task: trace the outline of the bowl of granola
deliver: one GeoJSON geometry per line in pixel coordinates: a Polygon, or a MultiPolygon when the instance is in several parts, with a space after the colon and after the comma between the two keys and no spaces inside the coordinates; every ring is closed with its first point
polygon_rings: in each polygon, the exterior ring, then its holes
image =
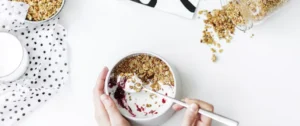
{"type": "Polygon", "coordinates": [[[175,98],[179,98],[180,95],[179,90],[180,80],[177,73],[175,68],[164,59],[161,57],[155,54],[147,52],[136,52],[125,56],[118,61],[112,68],[109,72],[106,79],[105,90],[106,94],[110,96],[114,101],[123,116],[130,120],[132,124],[143,125],[160,125],[165,122],[171,117],[174,112],[171,108],[173,104],[172,102],[160,97],[143,90],[139,92],[134,93],[130,92],[126,92],[124,89],[128,83],[134,83],[162,94],[175,98]]]}
{"type": "Polygon", "coordinates": [[[61,11],[64,6],[65,2],[65,0],[10,0],[12,1],[19,2],[23,2],[29,5],[28,13],[27,13],[25,21],[29,23],[43,23],[52,19],[58,15],[61,11]]]}

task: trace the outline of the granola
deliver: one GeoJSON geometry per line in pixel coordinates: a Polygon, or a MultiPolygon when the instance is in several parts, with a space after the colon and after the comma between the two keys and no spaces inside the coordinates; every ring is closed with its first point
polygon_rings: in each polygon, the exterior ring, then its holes
{"type": "MultiPolygon", "coordinates": [[[[129,79],[129,80],[126,81],[137,81],[133,79],[130,79],[133,75],[137,75],[138,78],[142,80],[143,84],[149,84],[152,89],[152,90],[157,91],[161,89],[161,84],[167,85],[174,86],[174,82],[173,75],[170,70],[167,64],[163,61],[153,56],[148,55],[144,54],[140,54],[142,55],[133,56],[125,59],[120,62],[113,71],[114,74],[119,76],[123,76],[129,79]]],[[[136,91],[140,91],[140,87],[143,85],[141,83],[137,83],[136,86],[130,87],[136,91]]]]}
{"type": "Polygon", "coordinates": [[[212,47],[211,50],[213,54],[212,59],[213,62],[216,62],[217,58],[216,53],[218,53],[215,48],[218,48],[220,54],[221,53],[223,52],[223,48],[222,50],[220,42],[217,42],[214,36],[213,37],[214,33],[217,34],[219,40],[224,39],[228,44],[232,39],[232,37],[235,32],[235,27],[241,25],[245,25],[247,22],[240,11],[240,7],[237,2],[230,2],[227,5],[222,7],[222,9],[216,9],[210,12],[206,10],[203,10],[198,13],[201,14],[205,14],[207,18],[204,22],[205,24],[205,28],[203,31],[203,36],[200,42],[208,45],[212,47]]]}
{"type": "Polygon", "coordinates": [[[282,5],[289,0],[240,0],[241,3],[245,3],[247,8],[249,8],[249,10],[253,19],[256,21],[262,20],[263,19],[270,13],[282,5]]]}
{"type": "Polygon", "coordinates": [[[26,19],[32,21],[41,21],[49,19],[51,17],[56,14],[61,7],[62,5],[63,0],[11,0],[13,1],[20,2],[24,2],[30,5],[26,19]]]}
{"type": "MultiPolygon", "coordinates": [[[[246,27],[254,21],[259,21],[263,19],[270,13],[288,1],[289,0],[232,0],[226,5],[221,8],[223,9],[216,9],[212,11],[202,10],[197,13],[200,15],[204,15],[208,18],[204,21],[205,27],[203,31],[203,36],[200,42],[208,45],[212,47],[211,50],[213,54],[212,61],[215,62],[217,58],[216,55],[218,53],[222,53],[224,49],[221,49],[221,44],[217,40],[217,38],[220,40],[226,40],[227,43],[230,43],[235,32],[235,29],[237,26],[246,27]],[[214,32],[218,37],[218,38],[214,37],[214,32]],[[220,51],[216,51],[215,46],[220,51]]],[[[253,38],[254,34],[250,37],[253,38]]]]}

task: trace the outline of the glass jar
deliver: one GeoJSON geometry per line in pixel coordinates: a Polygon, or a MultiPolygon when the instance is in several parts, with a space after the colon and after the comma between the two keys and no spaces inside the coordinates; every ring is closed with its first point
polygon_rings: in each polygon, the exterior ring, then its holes
{"type": "Polygon", "coordinates": [[[279,8],[287,2],[290,0],[219,0],[221,1],[221,5],[223,6],[227,5],[230,1],[235,1],[238,3],[239,7],[241,13],[245,19],[247,23],[246,25],[239,25],[238,28],[243,31],[245,31],[251,28],[252,28],[253,24],[255,25],[261,23],[267,19],[269,17],[279,10],[279,8]]]}

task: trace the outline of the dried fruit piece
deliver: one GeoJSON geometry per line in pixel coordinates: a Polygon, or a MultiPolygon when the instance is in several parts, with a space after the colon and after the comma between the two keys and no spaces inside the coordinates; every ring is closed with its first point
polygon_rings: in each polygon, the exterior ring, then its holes
{"type": "Polygon", "coordinates": [[[223,49],[221,49],[220,48],[219,53],[222,53],[223,51],[223,49]]]}
{"type": "Polygon", "coordinates": [[[213,48],[211,48],[211,51],[214,53],[216,53],[216,50],[213,48]]]}
{"type": "Polygon", "coordinates": [[[152,107],[152,105],[150,104],[146,104],[147,109],[148,108],[152,107]]]}
{"type": "Polygon", "coordinates": [[[219,43],[217,43],[217,47],[220,48],[221,48],[221,44],[219,43]]]}
{"type": "Polygon", "coordinates": [[[150,94],[150,98],[153,99],[154,99],[156,95],[154,94],[150,94]]]}
{"type": "Polygon", "coordinates": [[[133,100],[132,99],[131,95],[130,97],[129,95],[129,101],[133,100]]]}
{"type": "Polygon", "coordinates": [[[216,62],[217,59],[215,54],[213,54],[212,57],[212,61],[215,62],[216,62]]]}

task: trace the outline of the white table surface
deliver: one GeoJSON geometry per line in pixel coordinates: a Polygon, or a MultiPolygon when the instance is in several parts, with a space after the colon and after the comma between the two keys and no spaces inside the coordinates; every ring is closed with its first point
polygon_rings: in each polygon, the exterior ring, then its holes
{"type": "MultiPolygon", "coordinates": [[[[69,31],[69,44],[71,51],[71,79],[69,84],[57,95],[45,105],[40,108],[22,122],[21,126],[96,126],[94,119],[94,111],[92,99],[92,90],[99,73],[105,64],[109,66],[120,57],[129,52],[143,50],[151,51],[160,55],[176,66],[180,73],[183,83],[184,96],[201,99],[213,104],[216,112],[239,121],[241,126],[293,126],[300,125],[299,119],[300,105],[300,29],[299,0],[292,0],[278,13],[270,18],[264,23],[255,27],[246,33],[238,31],[234,37],[232,43],[226,45],[224,52],[217,63],[211,63],[211,52],[207,46],[199,42],[202,35],[203,25],[202,20],[190,20],[142,6],[131,2],[111,0],[68,0],[64,10],[61,15],[62,23],[69,31]],[[256,35],[250,39],[252,33],[256,35]]],[[[179,125],[183,116],[183,112],[178,112],[164,125],[168,126],[179,125]]],[[[214,122],[213,126],[221,126],[221,124],[214,122]]],[[[213,0],[217,5],[219,0],[213,0]]]]}

